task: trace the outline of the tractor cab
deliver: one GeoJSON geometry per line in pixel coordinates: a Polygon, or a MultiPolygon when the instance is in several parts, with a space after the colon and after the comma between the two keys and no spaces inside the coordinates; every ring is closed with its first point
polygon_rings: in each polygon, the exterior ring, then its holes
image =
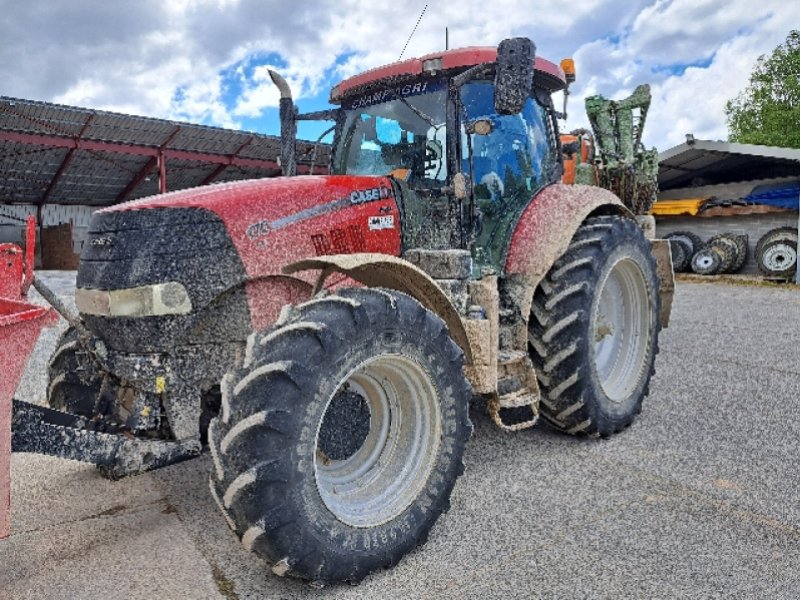
{"type": "Polygon", "coordinates": [[[556,119],[551,93],[566,88],[567,80],[561,68],[536,56],[531,41],[521,38],[502,41],[500,48],[469,48],[447,51],[382,67],[340,82],[331,92],[331,102],[341,107],[324,115],[336,121],[330,172],[336,174],[391,177],[401,208],[403,248],[448,249],[459,248],[471,251],[476,272],[488,267],[501,272],[511,234],[521,214],[539,189],[560,179],[561,168],[556,119]]]}

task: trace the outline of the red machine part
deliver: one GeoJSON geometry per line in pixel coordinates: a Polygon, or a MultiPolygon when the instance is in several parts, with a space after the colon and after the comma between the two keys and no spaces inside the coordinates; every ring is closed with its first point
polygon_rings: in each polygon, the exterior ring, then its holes
{"type": "Polygon", "coordinates": [[[20,300],[24,298],[33,280],[33,272],[35,245],[35,218],[31,215],[27,221],[25,251],[16,244],[8,243],[0,244],[0,298],[4,298],[20,300]]]}
{"type": "Polygon", "coordinates": [[[16,244],[0,244],[0,371],[3,375],[0,379],[0,539],[10,535],[10,467],[12,399],[31,352],[42,328],[54,324],[58,317],[52,309],[27,303],[23,300],[33,280],[33,266],[35,246],[35,220],[30,216],[27,223],[25,252],[16,244]]]}
{"type": "Polygon", "coordinates": [[[31,352],[42,328],[54,324],[58,315],[48,308],[10,299],[0,298],[0,366],[3,376],[0,380],[0,539],[10,535],[10,469],[12,398],[26,366],[31,352]]]}
{"type": "Polygon", "coordinates": [[[24,275],[24,266],[23,251],[18,245],[10,243],[4,243],[0,245],[0,298],[7,298],[20,299],[22,296],[22,286],[24,275]]]}
{"type": "Polygon", "coordinates": [[[506,273],[511,274],[523,274],[535,279],[534,284],[538,283],[553,263],[566,250],[573,234],[588,215],[597,209],[606,206],[615,205],[620,212],[626,210],[619,199],[609,191],[597,187],[581,185],[569,186],[562,184],[553,184],[540,192],[534,201],[525,209],[513,234],[506,261],[506,273]]]}
{"type": "MultiPolygon", "coordinates": [[[[343,97],[365,85],[384,79],[389,79],[407,76],[418,76],[427,71],[440,71],[486,63],[494,63],[497,59],[497,47],[468,47],[431,54],[376,68],[354,76],[339,83],[331,91],[330,100],[337,105],[343,97]]],[[[566,84],[566,76],[561,68],[548,60],[537,57],[534,64],[540,83],[546,83],[548,88],[554,91],[563,89],[566,84]]]]}

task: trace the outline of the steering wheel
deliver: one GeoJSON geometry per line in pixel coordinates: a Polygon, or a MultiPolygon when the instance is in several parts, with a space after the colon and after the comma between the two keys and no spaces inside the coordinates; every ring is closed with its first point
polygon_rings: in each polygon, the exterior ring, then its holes
{"type": "Polygon", "coordinates": [[[442,145],[438,140],[432,139],[427,139],[425,146],[424,168],[426,172],[436,167],[436,171],[432,178],[433,179],[438,179],[441,172],[444,161],[443,160],[443,150],[442,145]]]}

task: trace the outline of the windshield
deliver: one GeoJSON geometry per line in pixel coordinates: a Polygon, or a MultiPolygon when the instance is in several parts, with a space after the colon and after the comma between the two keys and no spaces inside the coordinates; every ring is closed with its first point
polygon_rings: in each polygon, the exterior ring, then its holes
{"type": "Polygon", "coordinates": [[[447,181],[445,123],[447,89],[445,82],[425,81],[383,90],[348,99],[345,103],[345,121],[336,145],[333,172],[339,174],[372,175],[392,175],[417,184],[426,180],[430,183],[447,181]]]}

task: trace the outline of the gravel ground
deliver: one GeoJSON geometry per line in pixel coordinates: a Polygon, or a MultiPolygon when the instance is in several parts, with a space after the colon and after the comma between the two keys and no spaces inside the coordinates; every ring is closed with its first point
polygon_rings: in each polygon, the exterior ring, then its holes
{"type": "MultiPolygon", "coordinates": [[[[102,480],[90,466],[45,457],[13,456],[14,536],[0,544],[0,598],[370,598],[460,598],[467,597],[540,598],[799,598],[800,594],[800,510],[796,456],[800,435],[797,324],[800,320],[800,290],[682,282],[678,283],[672,325],[663,335],[652,391],[637,422],[622,434],[604,441],[571,439],[542,426],[516,434],[501,433],[479,412],[472,413],[476,431],[466,450],[467,471],[455,488],[451,510],[434,528],[427,545],[408,556],[393,570],[372,575],[357,587],[335,585],[313,593],[305,584],[268,575],[261,561],[245,552],[223,522],[207,492],[208,457],[115,483],[102,480]]],[[[17,395],[26,400],[42,400],[46,381],[46,362],[58,333],[55,329],[43,333],[17,395]]],[[[71,274],[49,273],[44,276],[67,297],[75,280],[71,274]]]]}

